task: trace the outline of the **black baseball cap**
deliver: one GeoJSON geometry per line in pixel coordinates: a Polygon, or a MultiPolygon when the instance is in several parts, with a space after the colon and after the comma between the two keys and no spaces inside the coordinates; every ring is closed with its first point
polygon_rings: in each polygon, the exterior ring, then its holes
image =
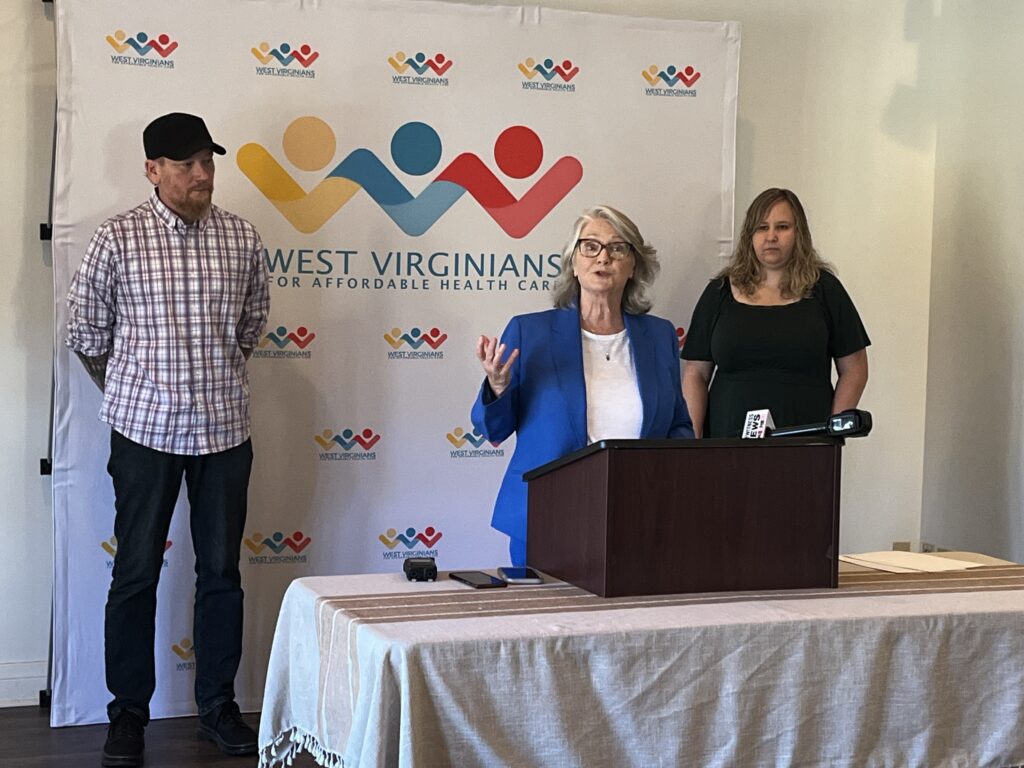
{"type": "Polygon", "coordinates": [[[202,118],[189,114],[176,112],[163,115],[152,121],[143,131],[143,141],[146,158],[152,160],[164,157],[173,160],[185,160],[200,150],[209,149],[220,155],[226,154],[226,149],[214,142],[202,118]]]}

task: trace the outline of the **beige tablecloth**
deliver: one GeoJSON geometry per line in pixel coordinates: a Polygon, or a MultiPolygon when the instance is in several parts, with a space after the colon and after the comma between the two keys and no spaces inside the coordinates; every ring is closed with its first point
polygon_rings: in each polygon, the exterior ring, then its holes
{"type": "Polygon", "coordinates": [[[295,581],[285,595],[273,644],[260,729],[261,766],[285,765],[303,748],[321,765],[360,768],[394,766],[550,766],[554,768],[627,766],[1001,766],[1024,763],[1024,566],[989,566],[960,573],[922,574],[843,573],[839,590],[602,599],[563,583],[476,591],[447,580],[412,585],[399,574],[308,578],[295,581]]]}

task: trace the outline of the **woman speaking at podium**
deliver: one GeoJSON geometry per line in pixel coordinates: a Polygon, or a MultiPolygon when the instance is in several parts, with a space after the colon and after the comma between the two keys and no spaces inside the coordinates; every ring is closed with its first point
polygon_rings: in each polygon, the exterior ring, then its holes
{"type": "Polygon", "coordinates": [[[696,304],[682,355],[686,361],[683,380],[684,394],[699,437],[740,437],[747,411],[769,409],[776,427],[824,422],[833,413],[856,407],[868,378],[867,346],[871,344],[854,304],[838,279],[815,251],[804,210],[797,196],[789,190],[772,188],[761,193],[749,206],[736,249],[728,265],[711,281],[696,304]],[[831,376],[833,360],[838,376],[834,390],[831,376]]]}
{"type": "Polygon", "coordinates": [[[651,315],[649,292],[659,270],[655,249],[645,241],[633,221],[608,205],[587,209],[576,222],[572,236],[562,251],[562,271],[553,288],[554,309],[513,317],[499,340],[481,335],[475,351],[486,376],[472,410],[472,423],[489,441],[498,442],[517,434],[516,448],[500,486],[491,525],[510,536],[511,564],[524,566],[526,553],[526,486],[523,473],[602,439],[693,437],[692,424],[682,397],[677,335],[671,322],[651,315]]]}

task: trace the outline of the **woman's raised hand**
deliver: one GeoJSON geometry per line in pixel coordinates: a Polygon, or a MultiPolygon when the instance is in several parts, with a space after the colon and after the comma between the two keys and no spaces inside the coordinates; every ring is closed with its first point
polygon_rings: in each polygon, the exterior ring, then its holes
{"type": "Polygon", "coordinates": [[[492,390],[496,396],[500,396],[507,388],[510,380],[512,366],[519,355],[519,349],[513,349],[507,359],[503,361],[507,346],[495,337],[490,338],[481,335],[478,340],[476,348],[476,353],[492,390]]]}

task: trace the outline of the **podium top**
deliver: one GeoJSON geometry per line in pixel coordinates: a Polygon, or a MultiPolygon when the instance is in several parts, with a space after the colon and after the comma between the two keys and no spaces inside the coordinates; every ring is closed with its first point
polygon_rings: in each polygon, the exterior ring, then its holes
{"type": "Polygon", "coordinates": [[[845,444],[845,438],[819,435],[811,437],[789,437],[749,439],[727,438],[615,439],[598,441],[562,457],[526,472],[523,476],[524,481],[531,481],[559,468],[604,450],[669,449],[741,449],[787,447],[841,446],[845,444]]]}

